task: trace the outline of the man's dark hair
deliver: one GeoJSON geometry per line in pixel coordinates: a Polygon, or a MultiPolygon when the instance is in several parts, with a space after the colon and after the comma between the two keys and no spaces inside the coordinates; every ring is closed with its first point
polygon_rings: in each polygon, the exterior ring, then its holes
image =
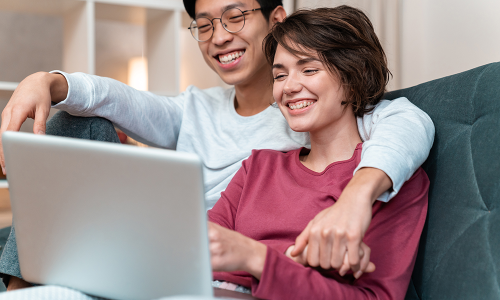
{"type": "Polygon", "coordinates": [[[367,106],[377,104],[381,99],[384,93],[391,74],[387,66],[387,60],[383,49],[374,31],[372,24],[366,15],[358,9],[344,5],[334,8],[320,8],[312,10],[300,10],[287,17],[283,22],[275,24],[272,30],[264,40],[263,49],[269,64],[273,64],[277,46],[280,45],[294,55],[310,56],[311,52],[316,53],[321,61],[330,72],[339,76],[342,85],[343,85],[346,99],[342,104],[352,105],[354,114],[359,117],[371,111],[367,106]]]}
{"type": "MultiPolygon", "coordinates": [[[[279,6],[283,6],[282,0],[256,0],[259,4],[262,9],[261,11],[267,21],[269,21],[269,18],[270,14],[275,8],[279,6]]],[[[195,17],[195,8],[196,0],[183,0],[184,6],[186,10],[190,17],[194,19],[195,17]]]]}

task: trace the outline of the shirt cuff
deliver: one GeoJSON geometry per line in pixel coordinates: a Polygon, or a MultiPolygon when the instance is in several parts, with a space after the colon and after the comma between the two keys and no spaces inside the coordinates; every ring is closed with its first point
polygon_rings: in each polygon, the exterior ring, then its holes
{"type": "Polygon", "coordinates": [[[353,172],[354,175],[359,169],[369,167],[379,169],[386,173],[393,183],[392,189],[385,192],[376,199],[380,201],[387,202],[394,197],[395,197],[407,179],[406,180],[405,174],[408,169],[410,169],[402,155],[392,148],[380,145],[372,145],[368,142],[365,142],[362,150],[362,159],[360,163],[353,172]],[[366,150],[370,149],[370,151],[366,150]]]}
{"type": "Polygon", "coordinates": [[[58,70],[54,70],[49,72],[53,74],[60,74],[64,76],[67,82],[68,86],[68,90],[66,98],[62,101],[58,103],[52,103],[51,107],[57,109],[65,111],[75,116],[82,116],[86,117],[93,116],[89,113],[87,113],[89,105],[92,101],[92,97],[89,97],[83,93],[78,91],[87,91],[92,90],[92,84],[87,79],[76,74],[84,74],[82,73],[77,73],[69,74],[65,72],[58,70]]]}

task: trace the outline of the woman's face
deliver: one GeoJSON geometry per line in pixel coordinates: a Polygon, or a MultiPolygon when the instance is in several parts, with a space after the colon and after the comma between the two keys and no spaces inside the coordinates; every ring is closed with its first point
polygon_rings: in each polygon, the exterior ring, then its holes
{"type": "Polygon", "coordinates": [[[331,126],[338,122],[348,110],[344,110],[345,107],[341,104],[345,97],[343,88],[337,76],[332,74],[319,59],[316,53],[311,53],[307,56],[296,56],[289,52],[278,44],[272,69],[274,81],[273,90],[273,95],[282,113],[285,117],[289,125],[294,131],[303,132],[314,132],[331,126]]]}

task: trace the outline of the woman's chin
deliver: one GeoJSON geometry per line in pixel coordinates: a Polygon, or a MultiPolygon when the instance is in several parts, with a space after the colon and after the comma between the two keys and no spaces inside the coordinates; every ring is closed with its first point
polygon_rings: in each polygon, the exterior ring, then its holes
{"type": "Polygon", "coordinates": [[[310,126],[308,126],[297,124],[289,124],[290,127],[293,131],[298,132],[309,132],[310,130],[310,126]]]}

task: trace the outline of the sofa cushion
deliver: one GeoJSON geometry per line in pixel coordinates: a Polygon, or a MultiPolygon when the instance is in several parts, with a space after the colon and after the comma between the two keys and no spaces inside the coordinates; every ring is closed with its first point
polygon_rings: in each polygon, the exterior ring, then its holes
{"type": "Polygon", "coordinates": [[[423,167],[430,179],[428,218],[422,235],[416,264],[406,299],[500,299],[500,254],[500,63],[493,63],[458,74],[429,82],[413,87],[388,93],[385,98],[392,99],[403,96],[429,114],[436,128],[435,141],[429,156],[423,167]]]}

